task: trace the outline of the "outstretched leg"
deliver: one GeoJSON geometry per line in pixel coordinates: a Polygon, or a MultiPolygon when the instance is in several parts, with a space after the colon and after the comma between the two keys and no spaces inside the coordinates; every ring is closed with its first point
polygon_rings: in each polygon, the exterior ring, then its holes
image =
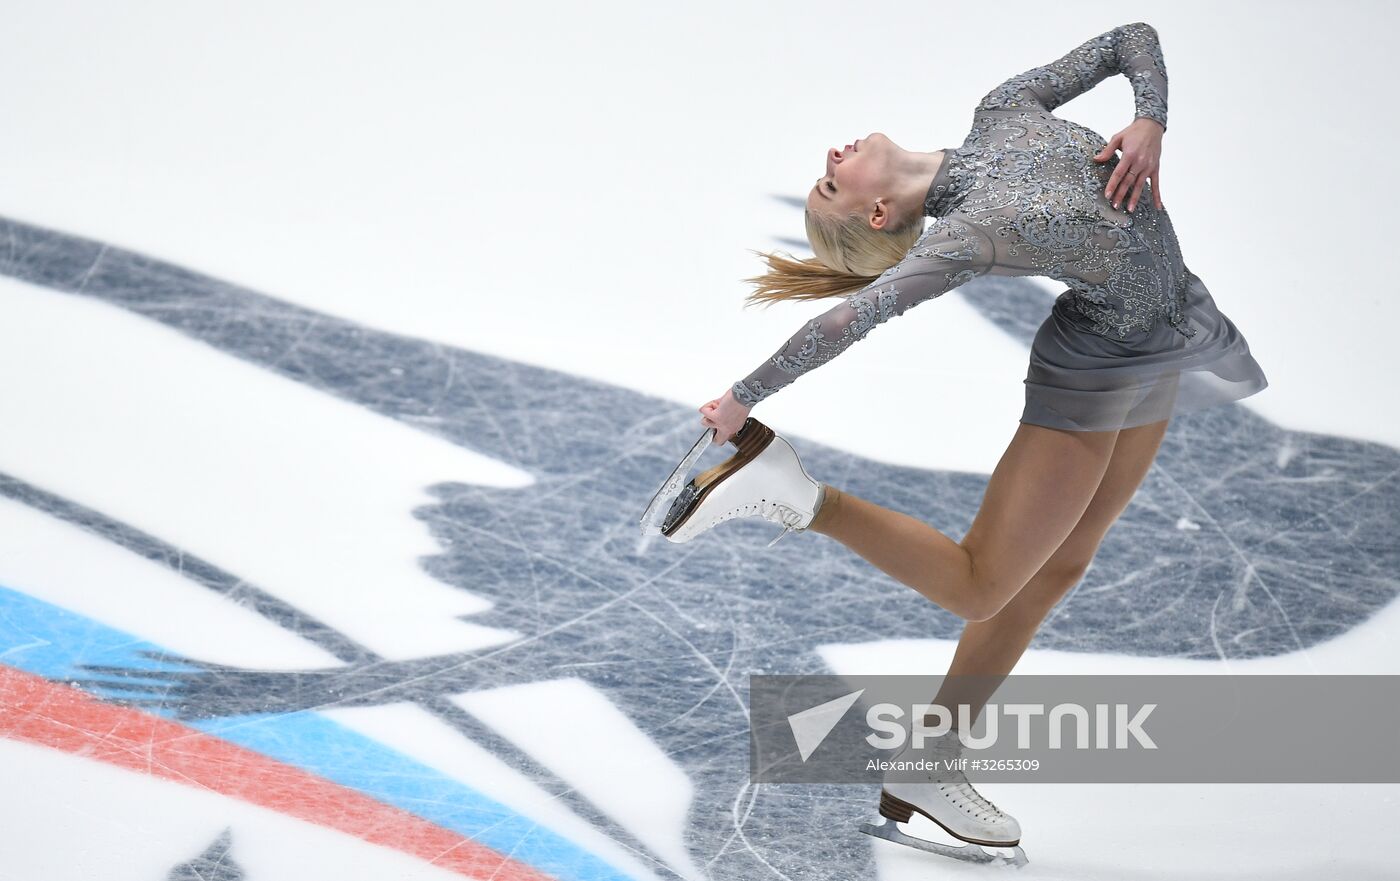
{"type": "Polygon", "coordinates": [[[1021,423],[991,476],[978,513],[960,544],[929,524],[827,485],[827,498],[808,528],[836,539],[891,576],[968,621],[985,621],[998,613],[1044,565],[1081,519],[1104,475],[1118,432],[1072,432],[1021,423]]]}
{"type": "Polygon", "coordinates": [[[947,677],[934,702],[949,707],[962,703],[969,704],[969,719],[975,720],[989,697],[1020,658],[1049,612],[1082,577],[1106,534],[1130,502],[1154,460],[1169,422],[1165,420],[1120,431],[1102,480],[1089,505],[1070,534],[1023,589],[994,616],[986,620],[965,625],[947,677]]]}

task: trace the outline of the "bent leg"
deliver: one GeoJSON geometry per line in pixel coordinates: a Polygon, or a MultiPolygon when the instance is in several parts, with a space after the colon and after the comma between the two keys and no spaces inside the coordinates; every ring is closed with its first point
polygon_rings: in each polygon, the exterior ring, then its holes
{"type": "Polygon", "coordinates": [[[970,704],[970,719],[975,719],[995,689],[1017,663],[1051,609],[1078,583],[1107,533],[1130,502],[1153,463],[1169,421],[1163,421],[1120,431],[1103,479],[1083,515],[1070,534],[1023,589],[991,619],[966,624],[944,684],[934,702],[947,706],[962,703],[970,704]]]}
{"type": "Polygon", "coordinates": [[[1069,432],[1021,423],[991,477],[980,508],[961,544],[924,522],[828,486],[828,498],[808,528],[838,540],[888,574],[957,615],[973,622],[992,617],[1027,583],[1068,536],[1085,511],[1108,466],[1117,432],[1069,432]]]}
{"type": "Polygon", "coordinates": [[[1034,576],[1075,529],[1098,489],[1111,459],[1118,432],[1075,432],[1022,423],[989,481],[981,507],[960,544],[971,555],[979,587],[986,592],[991,608],[988,618],[1000,611],[1034,576]]]}

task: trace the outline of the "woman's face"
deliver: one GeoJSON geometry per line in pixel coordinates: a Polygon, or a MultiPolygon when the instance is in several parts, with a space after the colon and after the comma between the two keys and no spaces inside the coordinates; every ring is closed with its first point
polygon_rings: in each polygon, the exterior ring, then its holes
{"type": "Polygon", "coordinates": [[[883,133],[874,132],[843,147],[830,149],[826,152],[824,173],[815,183],[808,195],[807,208],[812,211],[839,216],[851,213],[869,213],[875,209],[875,200],[887,194],[882,191],[887,187],[889,162],[895,145],[883,133]]]}

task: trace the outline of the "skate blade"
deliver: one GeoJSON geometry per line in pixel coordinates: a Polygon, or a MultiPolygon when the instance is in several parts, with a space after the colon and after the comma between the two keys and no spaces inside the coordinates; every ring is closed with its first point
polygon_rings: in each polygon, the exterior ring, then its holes
{"type": "Polygon", "coordinates": [[[660,527],[661,534],[669,538],[675,535],[721,483],[757,457],[769,444],[776,435],[772,430],[751,415],[729,441],[737,448],[737,452],[727,460],[698,474],[687,483],[675,498],[660,527]]]}
{"type": "Polygon", "coordinates": [[[660,534],[671,538],[685,523],[718,484],[761,453],[776,434],[769,428],[750,415],[743,426],[728,440],[739,450],[734,456],[686,481],[686,473],[712,441],[715,429],[708,429],[655,495],[641,521],[644,541],[651,535],[660,534]]]}
{"type": "Polygon", "coordinates": [[[896,821],[886,818],[882,824],[864,823],[860,828],[861,832],[899,844],[963,861],[975,863],[1004,865],[1020,868],[1028,864],[1028,860],[1020,845],[990,851],[979,845],[970,843],[961,846],[947,845],[910,835],[899,829],[896,821]]]}
{"type": "Polygon", "coordinates": [[[661,534],[661,524],[673,501],[685,487],[684,477],[712,442],[717,430],[713,428],[707,428],[679,464],[654,495],[640,520],[643,536],[661,534]]]}

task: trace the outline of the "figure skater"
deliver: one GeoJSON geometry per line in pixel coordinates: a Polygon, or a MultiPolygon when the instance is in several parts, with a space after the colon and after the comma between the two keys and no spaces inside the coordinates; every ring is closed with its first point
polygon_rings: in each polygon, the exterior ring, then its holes
{"type": "MultiPolygon", "coordinates": [[[[695,490],[667,538],[683,542],[733,517],[758,515],[783,525],[782,533],[812,530],[838,541],[901,583],[966,620],[945,685],[955,676],[1003,677],[1010,672],[1050,609],[1077,583],[1152,463],[1171,416],[1243,398],[1265,389],[1268,383],[1239,330],[1216,306],[1203,281],[1185,266],[1160,190],[1159,155],[1167,120],[1167,74],[1157,32],[1137,21],[1096,36],[1054,61],[1009,78],[987,93],[974,108],[971,128],[960,146],[925,153],[903,149],[879,131],[826,154],[824,172],[806,197],[805,224],[814,259],[788,259],[772,254],[750,302],[843,297],[834,307],[803,325],[769,360],[699,410],[717,445],[733,439],[742,452],[695,490]],[[748,416],[753,406],[838,354],[883,322],[984,274],[1049,277],[1066,285],[1033,339],[1019,425],[989,480],[980,508],[961,542],[927,524],[810,478],[789,443],[748,416]],[[1127,76],[1135,96],[1134,120],[1110,140],[1053,112],[1115,72],[1127,76]]],[[[1018,822],[977,793],[961,774],[913,781],[886,779],[879,808],[891,828],[917,810],[965,842],[1013,846],[1021,837],[1018,822]]],[[[977,713],[991,694],[971,698],[977,713]]]]}

